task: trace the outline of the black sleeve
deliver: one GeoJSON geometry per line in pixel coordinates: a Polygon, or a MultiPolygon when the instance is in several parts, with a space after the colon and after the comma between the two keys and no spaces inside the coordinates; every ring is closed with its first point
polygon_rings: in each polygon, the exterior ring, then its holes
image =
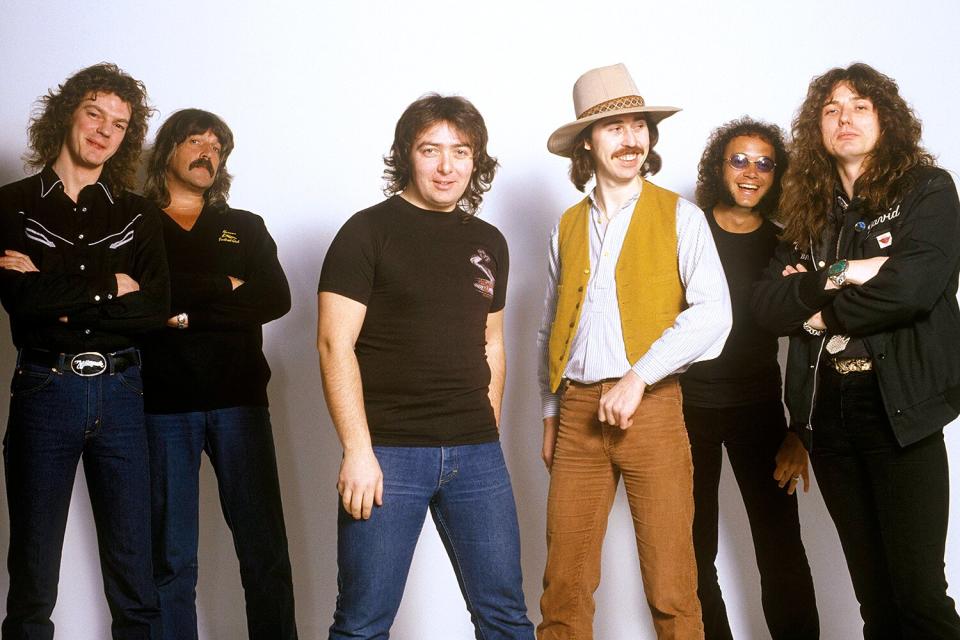
{"type": "Polygon", "coordinates": [[[171,313],[177,313],[191,309],[196,309],[204,305],[219,301],[233,291],[231,282],[227,276],[221,274],[180,272],[171,272],[171,313]]]}
{"type": "MultiPolygon", "coordinates": [[[[244,272],[236,275],[245,282],[236,289],[217,296],[211,303],[184,308],[188,315],[190,328],[222,328],[259,326],[285,315],[291,308],[291,298],[288,283],[277,255],[277,248],[262,219],[256,216],[252,235],[256,238],[251,251],[245,260],[244,272]]],[[[225,282],[230,289],[230,280],[225,276],[216,276],[225,282]]]]}
{"type": "Polygon", "coordinates": [[[927,313],[943,295],[955,295],[956,291],[945,291],[945,285],[950,282],[960,260],[960,206],[955,185],[948,174],[939,170],[921,189],[916,200],[904,211],[898,234],[890,248],[889,257],[876,276],[861,286],[845,287],[833,302],[833,318],[843,332],[856,336],[868,335],[910,323],[918,316],[927,313]]]}
{"type": "Polygon", "coordinates": [[[169,274],[160,221],[160,212],[153,205],[144,203],[145,210],[136,233],[137,243],[129,275],[139,284],[140,290],[118,297],[113,294],[92,308],[86,309],[79,313],[67,314],[71,324],[80,323],[100,330],[124,334],[142,333],[163,326],[170,314],[169,274]]]}
{"type": "MultiPolygon", "coordinates": [[[[41,272],[20,273],[12,270],[0,269],[0,301],[9,314],[38,319],[55,320],[60,317],[73,315],[85,311],[96,311],[100,301],[116,294],[116,279],[111,275],[94,275],[41,272]]],[[[5,201],[0,209],[0,251],[12,250],[29,255],[36,265],[40,262],[38,253],[31,252],[25,240],[23,216],[16,208],[5,201]]]]}
{"type": "Polygon", "coordinates": [[[350,218],[342,227],[331,244],[325,257],[321,272],[318,291],[336,293],[367,305],[373,288],[378,252],[377,242],[368,218],[361,212],[350,218]]]}
{"type": "Polygon", "coordinates": [[[801,263],[801,256],[791,243],[781,242],[776,249],[769,264],[753,287],[751,306],[755,319],[760,326],[777,335],[789,335],[800,329],[805,321],[830,302],[833,297],[822,294],[824,272],[814,272],[809,261],[804,261],[811,271],[787,276],[781,275],[785,266],[801,263]]]}

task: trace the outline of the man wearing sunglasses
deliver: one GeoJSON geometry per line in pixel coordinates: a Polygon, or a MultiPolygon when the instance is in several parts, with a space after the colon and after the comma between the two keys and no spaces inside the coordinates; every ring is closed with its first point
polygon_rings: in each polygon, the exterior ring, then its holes
{"type": "Polygon", "coordinates": [[[683,409],[693,455],[695,516],[693,530],[698,572],[698,591],[702,608],[706,640],[732,640],[732,636],[715,566],[718,547],[718,493],[723,450],[725,446],[748,514],[761,580],[763,609],[772,640],[813,640],[819,637],[819,624],[811,575],[801,538],[795,491],[801,478],[808,489],[807,455],[796,433],[787,431],[782,400],[777,336],[759,327],[749,309],[752,287],[776,250],[779,229],[768,219],[774,214],[780,193],[780,181],[788,165],[782,131],[773,125],[745,118],[724,124],[710,135],[698,169],[697,202],[704,210],[720,256],[730,292],[733,311],[733,327],[719,358],[694,364],[681,377],[683,409]]]}
{"type": "Polygon", "coordinates": [[[691,534],[693,517],[692,461],[682,414],[677,373],[695,361],[718,356],[730,327],[730,302],[720,262],[707,224],[699,208],[644,179],[660,170],[661,159],[653,149],[658,139],[657,123],[679,109],[647,106],[623,64],[588,71],[578,79],[573,91],[576,120],[552,133],[547,146],[552,153],[571,158],[570,178],[580,191],[594,175],[597,181],[589,196],[565,212],[552,234],[544,317],[538,337],[544,432],[542,457],[551,474],[547,518],[547,560],[541,606],[543,621],[538,629],[540,640],[593,638],[593,593],[599,585],[601,550],[607,519],[622,473],[634,522],[644,588],[658,638],[703,638],[700,606],[696,592],[696,566],[691,534]]]}

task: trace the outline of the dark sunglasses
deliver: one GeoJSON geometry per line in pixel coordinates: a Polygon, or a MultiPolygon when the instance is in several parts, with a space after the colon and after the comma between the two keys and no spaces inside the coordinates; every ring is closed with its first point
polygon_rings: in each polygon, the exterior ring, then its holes
{"type": "Polygon", "coordinates": [[[755,160],[751,160],[745,153],[736,153],[729,157],[728,162],[730,166],[738,170],[745,170],[752,162],[759,173],[768,173],[774,171],[776,164],[774,160],[766,156],[761,156],[755,160]]]}

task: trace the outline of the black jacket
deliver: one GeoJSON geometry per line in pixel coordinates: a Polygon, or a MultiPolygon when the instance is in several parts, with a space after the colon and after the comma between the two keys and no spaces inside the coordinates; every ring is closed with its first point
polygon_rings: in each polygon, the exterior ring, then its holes
{"type": "Polygon", "coordinates": [[[844,211],[839,240],[832,232],[828,248],[823,238],[814,241],[811,251],[801,253],[792,244],[781,243],[761,280],[755,285],[752,304],[758,323],[780,335],[790,335],[786,380],[786,400],[791,416],[791,428],[808,435],[820,372],[825,356],[825,337],[810,336],[801,325],[820,309],[830,334],[844,334],[861,339],[873,361],[886,411],[900,446],[906,446],[942,429],[960,413],[960,318],[957,295],[960,260],[960,204],[951,175],[937,168],[918,168],[909,175],[915,183],[901,202],[888,211],[870,212],[856,200],[844,211]],[[878,256],[890,256],[877,275],[862,286],[845,287],[836,292],[823,292],[827,267],[841,257],[853,260],[878,256]],[[782,277],[783,265],[803,263],[811,273],[782,277]]]}

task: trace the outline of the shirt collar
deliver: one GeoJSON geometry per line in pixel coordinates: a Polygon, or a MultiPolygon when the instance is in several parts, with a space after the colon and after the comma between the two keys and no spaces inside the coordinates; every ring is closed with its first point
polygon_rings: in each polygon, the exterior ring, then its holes
{"type": "MultiPolygon", "coordinates": [[[[46,198],[59,184],[62,188],[62,180],[52,168],[52,165],[47,164],[40,173],[40,194],[41,198],[46,198]]],[[[108,201],[111,205],[115,204],[113,195],[110,189],[105,182],[98,180],[95,184],[101,188],[108,201]]]]}
{"type": "MultiPolygon", "coordinates": [[[[611,219],[621,212],[628,208],[634,207],[641,193],[639,188],[621,207],[613,216],[610,216],[611,219]]],[[[593,188],[588,195],[592,208],[598,212],[601,211],[595,196],[596,187],[593,188]]]]}

